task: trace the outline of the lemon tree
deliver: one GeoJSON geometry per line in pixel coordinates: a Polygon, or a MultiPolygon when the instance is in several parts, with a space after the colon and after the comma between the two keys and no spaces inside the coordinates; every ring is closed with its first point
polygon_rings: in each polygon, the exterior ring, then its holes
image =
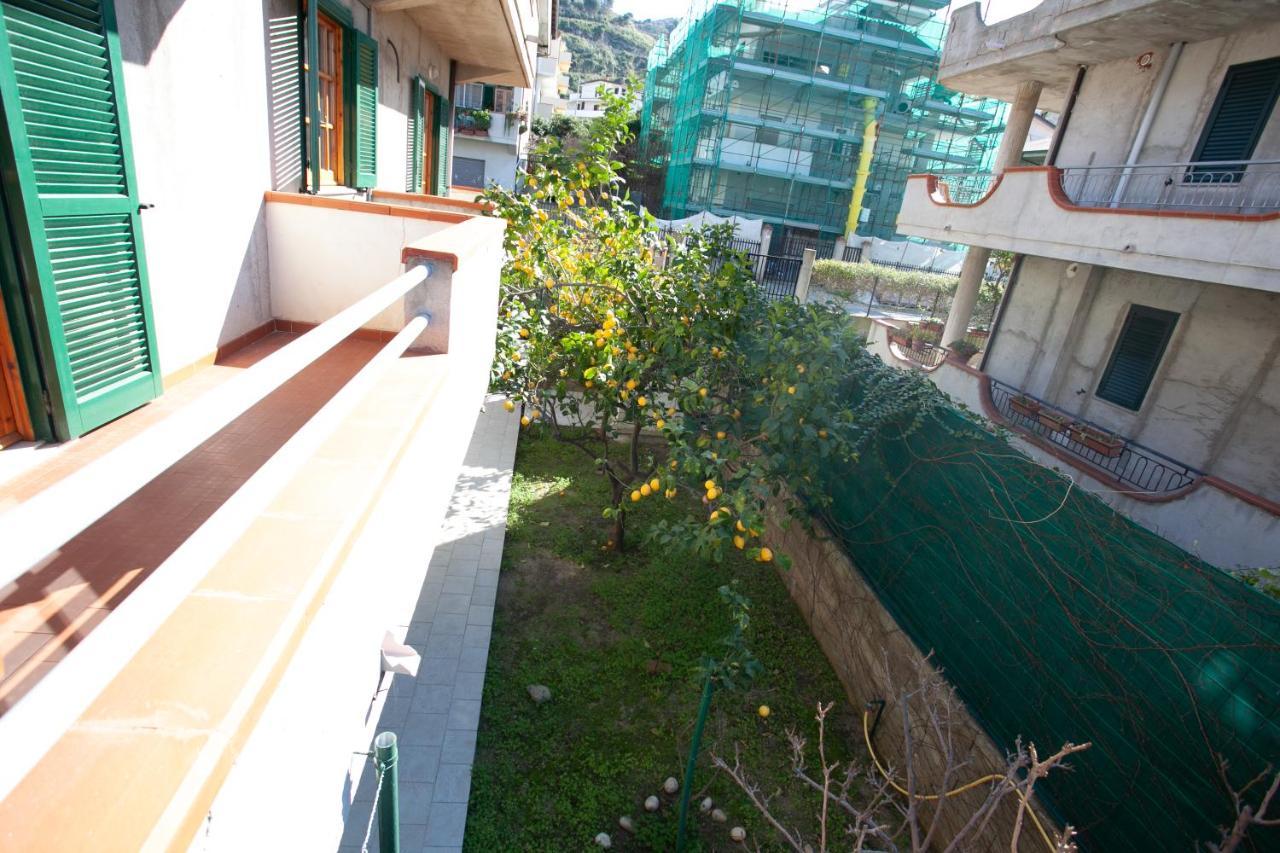
{"type": "Polygon", "coordinates": [[[765,507],[782,505],[802,518],[825,501],[818,481],[834,459],[855,460],[881,424],[915,422],[939,399],[932,386],[912,374],[883,367],[866,349],[844,315],[825,308],[765,300],[744,257],[729,250],[729,232],[712,228],[679,242],[659,233],[651,216],[630,201],[612,153],[629,140],[625,97],[613,97],[584,139],[543,141],[535,155],[522,193],[493,188],[485,196],[507,223],[493,386],[522,408],[521,425],[541,428],[588,453],[610,485],[610,505],[602,510],[613,525],[606,547],[625,549],[627,509],[640,502],[694,494],[704,507],[700,516],[650,530],[658,539],[714,557],[736,548],[765,563],[784,558],[767,540],[765,507]]]}

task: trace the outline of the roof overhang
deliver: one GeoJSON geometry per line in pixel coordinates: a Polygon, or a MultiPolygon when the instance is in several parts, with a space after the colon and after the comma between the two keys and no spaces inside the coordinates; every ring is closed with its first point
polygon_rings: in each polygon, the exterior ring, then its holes
{"type": "Polygon", "coordinates": [[[1204,41],[1224,36],[1241,29],[1280,20],[1280,0],[1043,0],[1040,5],[1022,14],[991,25],[984,24],[977,1],[955,11],[940,65],[939,82],[963,93],[1013,101],[1019,82],[1037,80],[1045,85],[1038,105],[1043,109],[1061,110],[1078,66],[1090,66],[1163,48],[1171,43],[1204,41]]]}
{"type": "Polygon", "coordinates": [[[472,0],[463,7],[452,0],[370,0],[374,13],[405,12],[457,65],[456,83],[481,81],[492,84],[531,88],[533,84],[532,49],[539,36],[536,6],[528,0],[472,0]]]}

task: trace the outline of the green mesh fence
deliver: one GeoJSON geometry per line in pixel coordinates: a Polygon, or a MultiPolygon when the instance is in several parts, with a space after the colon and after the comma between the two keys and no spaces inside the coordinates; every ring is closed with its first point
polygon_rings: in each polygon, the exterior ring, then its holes
{"type": "MultiPolygon", "coordinates": [[[[1280,758],[1280,604],[1124,518],[1058,474],[1030,461],[995,436],[978,432],[950,412],[906,438],[887,440],[853,469],[828,483],[836,503],[827,521],[890,611],[921,648],[931,650],[974,714],[998,744],[1010,749],[1019,734],[1049,753],[1068,740],[1095,744],[1070,761],[1075,770],[1055,773],[1045,785],[1050,804],[1079,829],[1082,850],[1189,851],[1216,840],[1235,817],[1230,794],[1280,758]]],[[[1243,849],[1280,850],[1280,829],[1257,830],[1243,849]]]]}

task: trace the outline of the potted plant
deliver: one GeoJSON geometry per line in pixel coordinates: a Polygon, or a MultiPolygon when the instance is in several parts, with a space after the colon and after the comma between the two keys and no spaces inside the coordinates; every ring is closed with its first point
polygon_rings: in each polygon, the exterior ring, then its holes
{"type": "Polygon", "coordinates": [[[965,338],[951,342],[948,348],[958,359],[966,363],[979,351],[977,346],[965,338]]]}
{"type": "Polygon", "coordinates": [[[1123,438],[1083,423],[1072,423],[1068,433],[1070,440],[1083,445],[1105,457],[1112,458],[1119,456],[1123,450],[1125,443],[1123,438]]]}
{"type": "Polygon", "coordinates": [[[488,110],[482,109],[474,110],[471,114],[474,129],[479,133],[487,133],[491,125],[491,114],[488,110]]]}
{"type": "Polygon", "coordinates": [[[917,327],[912,334],[912,348],[919,352],[925,351],[929,345],[936,345],[940,339],[940,335],[924,327],[917,327]]]}
{"type": "Polygon", "coordinates": [[[910,330],[904,330],[897,327],[892,327],[888,334],[890,342],[902,347],[909,345],[911,335],[910,330]]]}
{"type": "Polygon", "coordinates": [[[1038,420],[1041,425],[1053,432],[1061,432],[1066,430],[1071,422],[1070,418],[1054,412],[1042,409],[1038,413],[1038,420]]]}
{"type": "Polygon", "coordinates": [[[1010,406],[1018,413],[1026,417],[1035,419],[1040,411],[1040,402],[1023,394],[1018,394],[1010,398],[1010,406]]]}

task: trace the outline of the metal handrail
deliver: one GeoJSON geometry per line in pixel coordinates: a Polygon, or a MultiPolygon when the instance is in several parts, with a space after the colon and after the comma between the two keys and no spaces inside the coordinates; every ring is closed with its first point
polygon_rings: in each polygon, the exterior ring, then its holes
{"type": "Polygon", "coordinates": [[[1067,451],[1126,485],[1134,487],[1134,491],[1149,494],[1160,494],[1178,491],[1191,485],[1203,475],[1201,471],[1116,433],[1111,430],[997,380],[990,378],[991,402],[1007,422],[1024,432],[1029,432],[1067,451]],[[1071,424],[1079,424],[1123,441],[1123,447],[1116,456],[1109,456],[1071,438],[1069,430],[1051,428],[1043,424],[1038,417],[1034,418],[1015,410],[1011,403],[1014,397],[1023,397],[1035,402],[1042,411],[1046,410],[1071,424]]]}
{"type": "Polygon", "coordinates": [[[972,205],[989,195],[996,178],[996,174],[983,172],[972,173],[943,173],[936,176],[939,184],[943,189],[949,203],[960,205],[972,205]]]}
{"type": "Polygon", "coordinates": [[[1060,169],[1061,188],[1071,202],[1079,206],[1125,209],[1202,211],[1244,214],[1258,214],[1280,210],[1280,160],[1243,160],[1239,161],[1211,161],[1064,167],[1060,169]]]}

